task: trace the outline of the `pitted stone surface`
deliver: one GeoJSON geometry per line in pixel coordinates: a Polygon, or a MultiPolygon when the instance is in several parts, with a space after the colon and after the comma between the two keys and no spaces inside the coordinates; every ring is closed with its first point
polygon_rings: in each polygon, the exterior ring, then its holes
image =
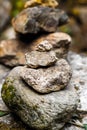
{"type": "Polygon", "coordinates": [[[67,62],[66,60],[62,59],[61,59],[57,61],[56,65],[55,65],[51,67],[45,68],[33,69],[24,67],[24,68],[21,73],[21,76],[26,83],[31,87],[38,92],[43,93],[48,93],[53,91],[57,91],[66,87],[68,84],[70,80],[71,76],[71,68],[67,62]]]}
{"type": "Polygon", "coordinates": [[[56,55],[53,51],[47,52],[46,52],[32,51],[27,53],[26,52],[25,58],[26,56],[26,62],[27,66],[32,68],[45,67],[50,66],[56,63],[57,59],[56,55]]]}

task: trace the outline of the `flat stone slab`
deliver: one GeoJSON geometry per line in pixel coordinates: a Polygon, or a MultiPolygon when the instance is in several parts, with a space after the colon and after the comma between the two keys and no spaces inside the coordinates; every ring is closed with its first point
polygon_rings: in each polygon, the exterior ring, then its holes
{"type": "Polygon", "coordinates": [[[26,59],[26,63],[28,67],[32,68],[45,67],[50,66],[56,63],[57,59],[55,52],[52,51],[48,52],[42,52],[36,51],[32,51],[25,54],[26,59]]]}

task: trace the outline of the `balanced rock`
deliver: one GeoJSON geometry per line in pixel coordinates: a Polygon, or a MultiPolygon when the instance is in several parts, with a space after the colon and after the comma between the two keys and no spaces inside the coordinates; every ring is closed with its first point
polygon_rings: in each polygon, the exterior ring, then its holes
{"type": "Polygon", "coordinates": [[[52,51],[46,52],[32,51],[30,53],[29,51],[26,55],[25,53],[26,58],[26,62],[27,66],[32,68],[45,67],[53,65],[57,60],[56,54],[52,51]]]}
{"type": "Polygon", "coordinates": [[[56,65],[55,65],[51,67],[45,68],[33,69],[24,67],[24,68],[21,73],[21,76],[24,81],[31,87],[35,90],[40,93],[48,93],[53,91],[57,91],[61,89],[62,89],[67,86],[70,80],[71,76],[72,72],[71,74],[71,69],[66,60],[62,59],[61,59],[57,61],[56,65]]]}
{"type": "Polygon", "coordinates": [[[20,117],[22,121],[26,123],[28,125],[36,130],[59,130],[64,126],[65,122],[67,122],[75,111],[76,110],[78,101],[76,92],[68,89],[66,89],[63,91],[55,92],[47,94],[42,94],[42,95],[32,90],[20,77],[22,70],[24,70],[24,67],[16,67],[11,71],[7,77],[2,89],[2,97],[7,106],[15,113],[20,117]]]}
{"type": "Polygon", "coordinates": [[[36,48],[33,50],[44,51],[48,51],[52,50],[57,54],[55,55],[59,58],[66,58],[68,52],[71,42],[71,37],[67,34],[59,32],[55,32],[55,33],[48,34],[48,35],[38,38],[38,40],[34,41],[30,47],[31,49],[36,48]]]}
{"type": "Polygon", "coordinates": [[[71,40],[70,36],[64,33],[59,32],[55,32],[55,33],[44,35],[46,36],[42,36],[38,38],[33,41],[29,41],[28,43],[21,41],[17,39],[4,40],[0,42],[0,62],[4,64],[12,67],[15,66],[20,65],[24,65],[26,64],[25,57],[25,53],[27,53],[31,51],[35,51],[44,52],[53,51],[55,52],[57,57],[60,58],[66,58],[69,48],[71,41],[71,40]]]}
{"type": "Polygon", "coordinates": [[[29,51],[37,50],[38,51],[43,52],[47,51],[45,52],[51,51],[51,50],[55,52],[57,57],[60,58],[66,58],[68,52],[71,42],[71,38],[68,34],[59,32],[54,32],[56,33],[53,33],[41,36],[29,44],[29,51]]]}
{"type": "Polygon", "coordinates": [[[67,23],[68,19],[68,18],[67,14],[63,11],[59,9],[49,8],[51,7],[36,6],[38,7],[34,7],[25,9],[19,14],[14,18],[13,18],[12,22],[13,28],[14,26],[15,31],[23,34],[29,33],[31,34],[35,34],[39,32],[45,31],[46,32],[55,32],[57,29],[57,27],[66,23],[67,23]]]}

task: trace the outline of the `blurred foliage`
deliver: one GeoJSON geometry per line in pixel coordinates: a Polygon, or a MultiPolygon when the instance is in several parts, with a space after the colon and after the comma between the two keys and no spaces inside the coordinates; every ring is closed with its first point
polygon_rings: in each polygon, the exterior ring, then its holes
{"type": "MultiPolygon", "coordinates": [[[[73,13],[78,14],[79,13],[78,10],[72,8],[75,7],[76,5],[79,5],[79,4],[84,4],[84,5],[87,5],[87,0],[57,0],[60,4],[63,4],[63,6],[66,6],[67,9],[70,11],[73,12],[73,13]],[[67,7],[68,7],[68,8],[67,7]]],[[[24,4],[27,0],[11,0],[11,2],[13,7],[12,8],[14,9],[12,10],[12,16],[16,16],[23,9],[24,6],[24,4]]]]}
{"type": "Polygon", "coordinates": [[[26,0],[11,0],[12,6],[12,15],[11,13],[12,17],[15,16],[23,9],[24,5],[24,4],[26,0]]]}
{"type": "Polygon", "coordinates": [[[57,0],[61,3],[66,3],[66,4],[75,6],[77,4],[87,4],[87,0],[57,0]]]}

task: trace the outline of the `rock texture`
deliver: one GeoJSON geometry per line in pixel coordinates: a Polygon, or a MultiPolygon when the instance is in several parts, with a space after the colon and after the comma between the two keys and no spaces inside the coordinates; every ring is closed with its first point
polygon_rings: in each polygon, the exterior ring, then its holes
{"type": "Polygon", "coordinates": [[[27,66],[32,68],[45,67],[53,65],[55,62],[56,64],[57,59],[56,55],[53,51],[47,52],[46,52],[32,51],[30,52],[26,54],[25,53],[26,58],[26,62],[27,66]]]}
{"type": "Polygon", "coordinates": [[[28,43],[18,40],[19,39],[4,40],[0,42],[0,62],[6,65],[13,67],[13,66],[22,65],[26,64],[25,57],[25,53],[32,51],[38,50],[36,51],[44,52],[51,51],[51,50],[55,51],[57,57],[60,58],[66,58],[67,54],[71,41],[71,40],[70,36],[64,33],[58,32],[50,34],[43,36],[42,36],[35,40],[31,42],[32,41],[28,41],[28,43]]]}
{"type": "Polygon", "coordinates": [[[77,93],[76,95],[75,91],[70,91],[69,89],[65,89],[65,91],[61,91],[43,95],[37,93],[30,88],[29,87],[26,83],[21,80],[20,75],[22,71],[25,68],[21,67],[16,67],[18,68],[14,68],[7,77],[2,89],[2,97],[8,107],[17,114],[24,122],[30,126],[35,129],[42,130],[46,129],[53,130],[61,129],[64,125],[65,123],[71,116],[75,111],[77,104],[78,100],[77,99],[77,93]]]}
{"type": "MultiPolygon", "coordinates": [[[[30,128],[26,128],[28,127],[26,126],[22,123],[20,119],[17,119],[19,118],[12,115],[14,114],[10,113],[9,114],[9,115],[2,117],[0,117],[0,130],[31,130],[30,128]]],[[[0,64],[0,110],[6,111],[10,111],[3,101],[1,97],[1,91],[2,85],[4,82],[7,75],[10,71],[11,70],[7,67],[0,64]]]]}
{"type": "MultiPolygon", "coordinates": [[[[73,76],[72,74],[71,84],[72,84],[74,88],[76,88],[78,94],[79,100],[79,102],[77,110],[77,114],[79,115],[80,119],[78,117],[77,121],[78,121],[82,124],[87,124],[87,71],[86,73],[87,67],[87,56],[85,55],[80,54],[80,55],[76,53],[72,52],[69,52],[68,57],[68,59],[73,70],[73,76]]],[[[83,130],[83,128],[77,127],[74,125],[70,125],[72,126],[68,126],[63,129],[64,130],[83,130]]]]}
{"type": "Polygon", "coordinates": [[[46,32],[55,32],[57,29],[57,27],[66,23],[67,23],[68,19],[68,18],[67,14],[63,11],[59,9],[55,9],[48,7],[38,6],[36,7],[28,8],[24,10],[14,18],[13,17],[12,24],[15,30],[16,31],[23,34],[29,33],[32,34],[34,33],[35,34],[39,32],[45,31],[46,32]]]}
{"type": "Polygon", "coordinates": [[[63,11],[59,9],[40,5],[42,6],[33,7],[25,9],[11,21],[14,28],[17,33],[17,39],[5,41],[2,41],[0,45],[0,62],[10,66],[21,65],[25,65],[25,66],[20,66],[13,69],[7,76],[3,85],[1,93],[3,100],[12,112],[19,116],[24,123],[28,125],[31,129],[40,130],[60,130],[76,111],[77,106],[78,102],[78,98],[75,89],[70,89],[71,87],[74,88],[70,82],[72,74],[71,68],[66,59],[70,43],[71,43],[71,38],[67,34],[55,32],[59,26],[64,24],[68,22],[68,18],[67,14],[63,11]],[[27,52],[26,57],[24,56],[27,52]],[[9,44],[9,49],[8,47],[9,44]],[[26,60],[26,65],[25,64],[26,60]]]}
{"type": "MultiPolygon", "coordinates": [[[[87,103],[86,98],[87,100],[86,95],[87,95],[86,93],[87,89],[86,85],[87,87],[87,77],[86,73],[87,67],[87,57],[85,56],[80,55],[72,52],[69,52],[68,57],[71,67],[72,65],[73,72],[73,76],[71,81],[72,81],[70,86],[64,90],[64,95],[65,93],[66,95],[66,91],[65,90],[73,91],[72,89],[77,86],[80,89],[77,89],[77,91],[79,95],[80,101],[80,105],[79,112],[81,115],[83,111],[85,114],[83,116],[82,123],[86,124],[87,122],[87,115],[86,117],[87,109],[87,105],[86,101],[87,103]]],[[[2,125],[1,130],[2,130],[3,127],[3,130],[4,130],[8,128],[8,130],[9,130],[15,127],[15,130],[16,128],[18,130],[23,128],[21,128],[22,126],[23,125],[19,125],[19,123],[17,119],[17,123],[15,119],[14,124],[13,123],[13,119],[14,119],[12,115],[10,115],[8,116],[2,118],[4,119],[0,118],[0,122],[5,123],[5,125],[2,125]],[[9,122],[9,127],[8,125],[9,122]],[[11,121],[10,119],[11,117],[11,121]]],[[[9,71],[9,69],[4,67],[1,64],[0,67],[0,90],[1,88],[1,83],[4,81],[2,81],[5,77],[6,76],[8,71],[9,71]],[[6,70],[6,74],[5,72],[6,70]]],[[[63,130],[83,130],[83,129],[72,125],[70,126],[64,127],[63,130]]],[[[2,110],[7,110],[7,108],[4,104],[1,98],[0,99],[0,108],[4,109],[2,110]]],[[[24,129],[22,130],[31,130],[31,127],[30,129],[28,128],[26,129],[24,129]]],[[[61,91],[62,93],[63,91],[63,90],[61,91]]],[[[72,99],[71,102],[73,101],[72,99]]],[[[64,96],[65,98],[65,95],[64,96]]],[[[64,98],[63,99],[64,101],[64,98]]]]}
{"type": "Polygon", "coordinates": [[[46,68],[41,69],[43,68],[38,69],[24,68],[21,73],[21,76],[26,83],[31,87],[38,92],[43,93],[48,93],[53,91],[57,91],[61,89],[62,89],[67,86],[70,80],[71,76],[71,69],[67,62],[65,60],[61,59],[56,63],[57,64],[53,66],[45,69],[46,68]]]}
{"type": "Polygon", "coordinates": [[[82,112],[86,113],[87,111],[87,99],[86,101],[87,97],[87,72],[86,74],[87,66],[87,57],[85,55],[81,55],[74,53],[70,52],[69,55],[68,59],[69,59],[71,67],[73,68],[73,72],[72,79],[71,81],[74,86],[74,87],[78,89],[78,91],[80,102],[78,107],[78,111],[81,112],[82,112]]]}

